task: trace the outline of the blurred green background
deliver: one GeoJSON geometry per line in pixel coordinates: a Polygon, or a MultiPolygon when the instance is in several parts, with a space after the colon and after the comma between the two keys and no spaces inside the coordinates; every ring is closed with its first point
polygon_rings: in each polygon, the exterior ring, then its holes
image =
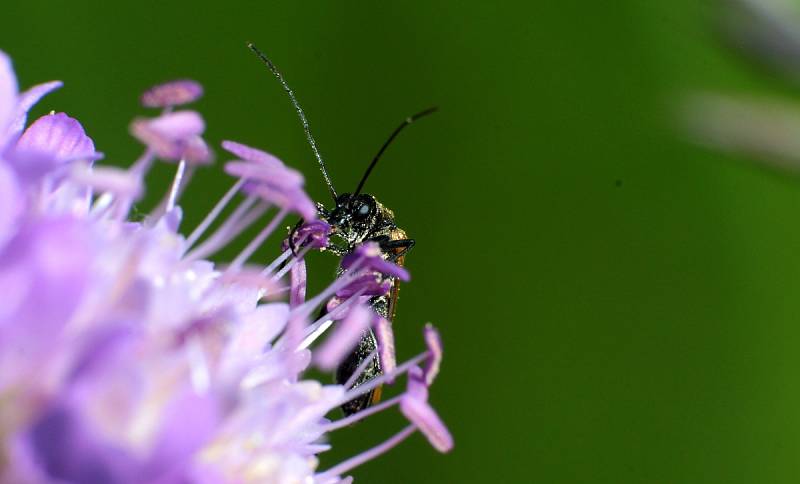
{"type": "MultiPolygon", "coordinates": [[[[388,455],[355,471],[357,482],[733,483],[800,482],[800,298],[800,215],[800,180],[765,172],[736,159],[688,144],[675,125],[674,108],[694,89],[799,95],[724,48],[712,28],[715,6],[697,0],[588,2],[409,1],[380,5],[376,2],[260,1],[133,2],[5,0],[0,46],[14,57],[21,85],[61,78],[67,86],[39,105],[37,115],[56,108],[79,118],[111,163],[129,164],[142,149],[126,133],[141,91],[153,83],[186,76],[203,82],[207,95],[196,105],[208,122],[207,140],[233,139],[265,148],[306,173],[309,192],[320,201],[327,195],[294,113],[275,81],[243,44],[252,39],[278,63],[304,105],[339,190],[354,186],[372,155],[401,118],[435,103],[442,111],[403,132],[366,186],[396,212],[398,221],[419,244],[407,259],[414,281],[403,289],[396,328],[400,355],[408,357],[420,350],[422,323],[433,320],[441,329],[446,345],[445,363],[431,399],[457,438],[453,454],[438,456],[419,434],[388,455]]],[[[402,424],[395,414],[334,434],[335,451],[323,457],[322,468],[381,440],[402,424]]],[[[183,202],[191,228],[229,185],[218,164],[198,175],[183,202]]],[[[173,169],[162,166],[149,181],[153,199],[167,184],[173,169]]],[[[324,281],[334,266],[320,256],[313,275],[324,281]]]]}

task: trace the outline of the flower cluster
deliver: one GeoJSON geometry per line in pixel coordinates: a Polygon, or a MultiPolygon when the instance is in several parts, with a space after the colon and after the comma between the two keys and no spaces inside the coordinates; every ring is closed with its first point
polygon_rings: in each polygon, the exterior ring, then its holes
{"type": "Polygon", "coordinates": [[[306,299],[305,252],[325,246],[330,227],[316,219],[315,206],[305,193],[302,176],[266,152],[226,140],[221,146],[235,157],[224,169],[235,179],[230,189],[197,227],[182,236],[180,199],[195,169],[212,162],[212,151],[202,137],[205,122],[198,112],[178,108],[202,96],[202,86],[192,81],[175,81],[152,88],[141,97],[143,106],[162,110],[156,117],[134,119],[130,132],[145,145],[143,154],[127,170],[97,164],[102,157],[78,121],[63,113],[46,114],[26,127],[28,110],[61,82],[40,84],[20,93],[10,59],[0,51],[0,293],[0,482],[19,483],[75,482],[110,483],[327,483],[350,482],[349,470],[385,452],[417,430],[444,453],[453,446],[451,435],[427,402],[429,388],[438,372],[442,351],[438,333],[429,325],[423,330],[427,349],[407,362],[395,364],[391,326],[363,304],[363,294],[376,290],[374,274],[406,278],[406,271],[378,257],[370,244],[356,250],[336,279],[322,292],[306,299]],[[329,433],[396,405],[410,424],[380,444],[327,469],[318,469],[317,454],[329,449],[329,433]],[[381,342],[373,358],[380,358],[386,373],[361,385],[325,385],[303,377],[311,364],[324,369],[336,366],[371,326],[381,342]],[[174,163],[175,179],[156,208],[141,221],[130,220],[131,209],[144,191],[144,178],[157,159],[174,163]],[[297,253],[287,247],[270,263],[261,267],[249,259],[293,212],[308,221],[297,233],[302,249],[297,253]],[[342,404],[407,374],[407,389],[399,395],[346,418],[326,418],[342,404]],[[264,227],[228,265],[216,266],[207,259],[255,224],[264,227]],[[311,314],[334,298],[338,301],[331,314],[314,322],[311,314]],[[326,328],[330,334],[317,345],[326,328]]]}

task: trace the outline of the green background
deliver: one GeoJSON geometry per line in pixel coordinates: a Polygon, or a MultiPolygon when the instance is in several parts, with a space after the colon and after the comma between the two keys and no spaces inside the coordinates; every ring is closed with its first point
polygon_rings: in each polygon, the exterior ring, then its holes
{"type": "MultiPolygon", "coordinates": [[[[418,434],[393,452],[355,471],[357,482],[730,483],[800,482],[800,330],[798,326],[800,274],[800,182],[689,144],[676,127],[674,109],[694,89],[799,95],[724,48],[712,28],[715,8],[698,0],[513,2],[194,1],[82,2],[5,0],[1,10],[0,47],[12,54],[22,86],[56,78],[67,85],[40,105],[37,114],[56,108],[79,118],[111,163],[129,164],[142,149],[126,132],[131,117],[146,112],[137,106],[138,93],[153,83],[186,76],[203,82],[207,95],[196,105],[208,122],[207,139],[216,145],[226,137],[265,148],[306,173],[309,192],[322,201],[327,195],[294,113],[276,83],[243,44],[254,40],[282,69],[303,103],[339,190],[354,186],[370,157],[403,117],[435,103],[442,111],[404,132],[366,186],[396,212],[399,223],[419,244],[406,260],[414,278],[403,290],[396,328],[400,355],[409,357],[420,349],[423,322],[434,321],[442,330],[447,356],[431,398],[457,439],[453,453],[441,457],[418,434]]],[[[334,452],[323,457],[323,468],[386,437],[403,423],[393,413],[333,435],[334,452]]],[[[229,184],[218,165],[198,175],[183,202],[190,228],[229,184]]],[[[164,189],[172,171],[162,165],[149,182],[152,200],[164,189]]],[[[326,257],[316,257],[315,277],[323,281],[334,267],[326,257]]],[[[259,253],[267,261],[273,245],[259,253]]]]}

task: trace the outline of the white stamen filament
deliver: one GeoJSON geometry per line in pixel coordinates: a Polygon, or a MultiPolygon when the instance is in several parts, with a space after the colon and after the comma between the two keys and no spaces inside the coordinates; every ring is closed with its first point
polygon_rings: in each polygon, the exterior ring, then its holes
{"type": "Polygon", "coordinates": [[[306,452],[314,454],[318,454],[329,451],[332,448],[330,444],[308,444],[303,447],[306,452]]]}
{"type": "Polygon", "coordinates": [[[378,404],[374,404],[367,408],[344,418],[339,419],[324,426],[324,431],[327,433],[350,425],[367,417],[391,407],[399,403],[403,395],[400,395],[384,401],[378,404]]]}
{"type": "Polygon", "coordinates": [[[186,241],[186,247],[191,247],[202,235],[216,219],[222,211],[230,202],[235,195],[240,189],[244,183],[244,179],[239,179],[223,196],[203,220],[192,232],[186,241]]]}
{"type": "Polygon", "coordinates": [[[306,254],[311,250],[311,246],[306,246],[296,255],[298,256],[294,258],[276,274],[272,278],[273,280],[277,280],[284,276],[298,261],[303,259],[306,254]]]}
{"type": "Polygon", "coordinates": [[[323,324],[328,320],[332,322],[346,309],[354,303],[363,294],[365,290],[361,289],[348,298],[316,321],[305,328],[305,334],[308,335],[317,331],[317,328],[323,324]]]}
{"type": "Polygon", "coordinates": [[[426,351],[412,358],[406,362],[400,365],[390,372],[385,373],[347,391],[335,405],[341,405],[371,391],[375,388],[385,383],[393,380],[398,376],[403,374],[429,357],[429,353],[426,351]]]}
{"type": "Polygon", "coordinates": [[[290,249],[287,249],[277,258],[264,269],[260,274],[264,276],[268,276],[269,274],[289,257],[293,254],[290,249]]]}
{"type": "Polygon", "coordinates": [[[148,172],[152,165],[155,159],[155,152],[148,148],[144,152],[129,169],[132,172],[142,177],[148,172]]]}
{"type": "Polygon", "coordinates": [[[181,159],[177,167],[176,171],[166,203],[165,213],[168,212],[174,208],[179,195],[181,185],[186,169],[186,160],[181,159]]]}
{"type": "Polygon", "coordinates": [[[325,332],[334,322],[336,318],[357,300],[362,295],[364,291],[360,290],[347,299],[313,323],[304,328],[304,339],[298,346],[297,351],[305,349],[309,346],[325,332]]]}
{"type": "Polygon", "coordinates": [[[179,163],[176,172],[173,182],[168,193],[164,196],[155,209],[153,209],[147,219],[146,223],[152,225],[158,222],[162,217],[166,213],[173,209],[192,177],[196,168],[191,165],[187,166],[186,161],[182,159],[179,163]]]}
{"type": "Polygon", "coordinates": [[[251,225],[267,211],[269,205],[265,203],[260,203],[250,210],[245,213],[248,208],[256,202],[256,198],[248,198],[238,207],[220,227],[201,244],[186,255],[185,259],[191,261],[201,258],[206,258],[225,246],[232,240],[251,225]]]}
{"type": "Polygon", "coordinates": [[[297,351],[303,350],[307,348],[327,330],[334,322],[331,318],[327,320],[323,321],[302,341],[298,347],[297,351]]]}
{"type": "Polygon", "coordinates": [[[279,211],[279,212],[261,232],[250,242],[230,264],[229,270],[238,270],[263,243],[269,235],[273,232],[286,216],[288,214],[288,210],[284,208],[279,211]]]}
{"type": "Polygon", "coordinates": [[[106,192],[97,197],[94,201],[91,207],[90,214],[94,217],[100,218],[107,211],[114,201],[114,196],[110,193],[106,192]]]}
{"type": "Polygon", "coordinates": [[[194,254],[206,250],[227,234],[236,223],[240,221],[250,208],[258,201],[256,196],[251,195],[241,202],[221,225],[206,240],[187,255],[187,257],[191,256],[194,257],[194,254]]]}

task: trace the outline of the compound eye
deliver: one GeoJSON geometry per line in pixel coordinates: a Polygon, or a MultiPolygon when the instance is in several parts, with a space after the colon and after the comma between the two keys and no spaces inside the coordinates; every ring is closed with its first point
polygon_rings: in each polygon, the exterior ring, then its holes
{"type": "Polygon", "coordinates": [[[362,204],[358,207],[357,211],[358,215],[363,217],[368,215],[370,211],[370,208],[368,204],[362,204]]]}

